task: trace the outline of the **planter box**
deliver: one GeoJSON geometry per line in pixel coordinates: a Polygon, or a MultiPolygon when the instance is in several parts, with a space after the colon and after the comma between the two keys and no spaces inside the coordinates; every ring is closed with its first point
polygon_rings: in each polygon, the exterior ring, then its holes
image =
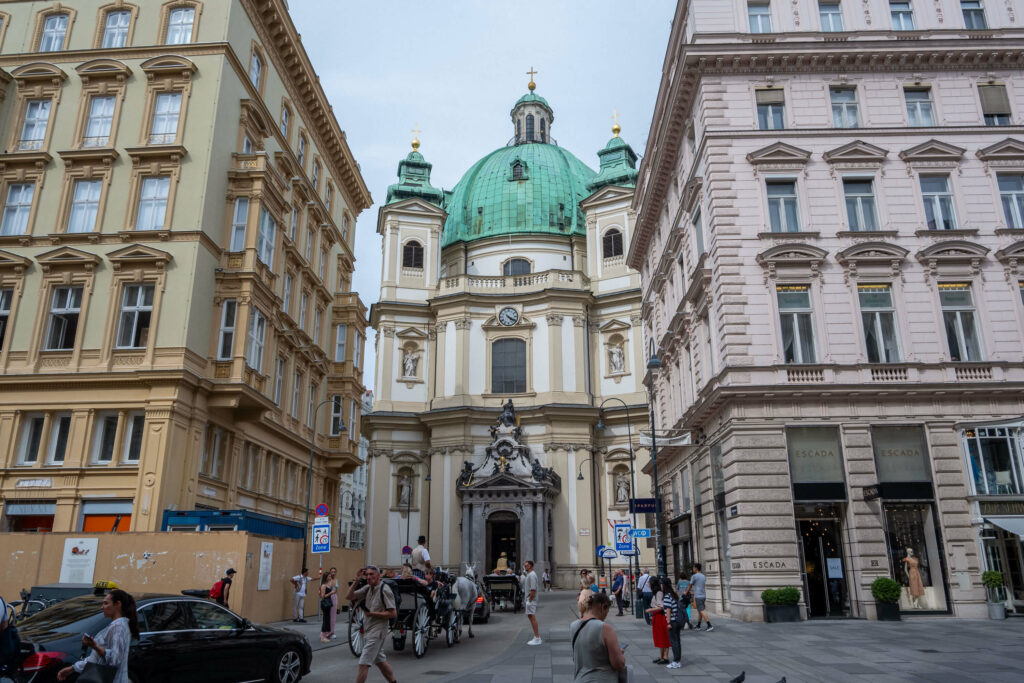
{"type": "Polygon", "coordinates": [[[876,606],[877,616],[879,621],[897,621],[902,620],[898,603],[890,603],[876,602],[876,606]]]}
{"type": "Polygon", "coordinates": [[[988,605],[988,610],[989,618],[995,620],[1001,620],[1006,619],[1006,606],[1003,602],[993,603],[989,602],[988,605]]]}
{"type": "Polygon", "coordinates": [[[769,623],[792,622],[796,622],[800,621],[800,614],[798,605],[763,605],[765,621],[769,623]]]}

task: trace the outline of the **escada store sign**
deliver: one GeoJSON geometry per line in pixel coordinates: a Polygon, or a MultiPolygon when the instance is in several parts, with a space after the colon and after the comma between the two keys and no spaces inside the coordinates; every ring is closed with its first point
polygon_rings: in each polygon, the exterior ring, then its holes
{"type": "Polygon", "coordinates": [[[983,501],[979,503],[981,515],[986,516],[1015,515],[1024,515],[1024,501],[983,501]]]}
{"type": "Polygon", "coordinates": [[[788,569],[787,565],[785,561],[777,560],[757,560],[752,562],[752,569],[788,569]]]}

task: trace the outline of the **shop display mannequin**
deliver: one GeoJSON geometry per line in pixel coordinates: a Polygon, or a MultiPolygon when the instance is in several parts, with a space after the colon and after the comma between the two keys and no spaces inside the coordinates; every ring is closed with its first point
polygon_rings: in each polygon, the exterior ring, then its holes
{"type": "Polygon", "coordinates": [[[902,561],[905,565],[905,569],[908,580],[908,591],[913,609],[917,609],[921,608],[920,599],[925,593],[919,569],[919,559],[914,556],[913,549],[907,547],[907,553],[902,561]]]}

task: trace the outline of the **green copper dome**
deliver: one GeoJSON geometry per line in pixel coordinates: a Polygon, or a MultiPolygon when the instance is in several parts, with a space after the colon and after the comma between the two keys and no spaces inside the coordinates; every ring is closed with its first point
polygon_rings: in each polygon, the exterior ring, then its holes
{"type": "Polygon", "coordinates": [[[448,215],[442,237],[442,247],[498,235],[527,234],[585,235],[584,217],[578,204],[589,195],[587,184],[597,174],[565,149],[552,144],[529,143],[499,148],[472,166],[447,197],[446,208],[448,215]]]}
{"type": "Polygon", "coordinates": [[[513,111],[518,105],[529,103],[537,103],[543,106],[549,110],[552,110],[546,99],[538,95],[534,92],[530,91],[518,100],[513,107],[513,111]]]}

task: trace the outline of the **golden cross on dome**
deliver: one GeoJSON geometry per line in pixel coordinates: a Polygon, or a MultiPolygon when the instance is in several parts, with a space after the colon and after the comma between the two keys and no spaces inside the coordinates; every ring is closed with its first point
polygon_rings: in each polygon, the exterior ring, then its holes
{"type": "Polygon", "coordinates": [[[423,131],[418,128],[418,123],[414,124],[414,128],[409,131],[414,133],[414,137],[411,144],[414,151],[419,149],[420,143],[418,139],[418,134],[423,131]]]}
{"type": "Polygon", "coordinates": [[[618,117],[617,110],[613,109],[613,116],[612,114],[613,121],[613,125],[612,130],[614,137],[618,137],[621,130],[621,127],[618,122],[618,117]]]}
{"type": "Polygon", "coordinates": [[[539,72],[535,71],[531,65],[531,69],[527,73],[530,77],[530,81],[528,85],[529,90],[532,91],[535,89],[536,85],[533,78],[539,72]]]}

